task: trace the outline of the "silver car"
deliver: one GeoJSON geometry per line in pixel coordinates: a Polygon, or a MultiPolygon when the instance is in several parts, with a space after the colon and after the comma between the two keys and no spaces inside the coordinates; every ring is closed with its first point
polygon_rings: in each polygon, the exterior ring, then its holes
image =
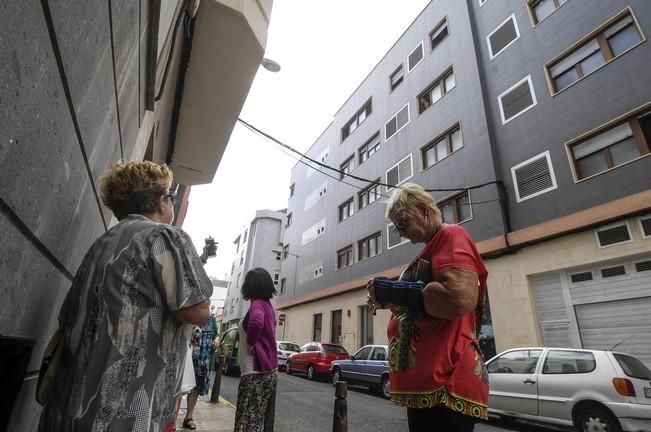
{"type": "Polygon", "coordinates": [[[282,369],[286,367],[288,357],[292,354],[296,352],[300,352],[300,348],[296,343],[287,341],[277,341],[277,348],[278,368],[282,369]]]}
{"type": "Polygon", "coordinates": [[[557,425],[574,426],[580,431],[651,431],[651,370],[637,358],[628,354],[610,351],[564,348],[527,347],[507,350],[489,360],[487,366],[490,384],[489,412],[498,415],[507,422],[516,419],[524,419],[557,425]]]}

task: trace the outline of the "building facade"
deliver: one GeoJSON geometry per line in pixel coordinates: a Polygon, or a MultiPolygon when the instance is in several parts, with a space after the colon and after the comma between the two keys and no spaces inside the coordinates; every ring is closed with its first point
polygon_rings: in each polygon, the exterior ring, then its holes
{"type": "Polygon", "coordinates": [[[258,210],[250,223],[234,241],[235,251],[227,287],[227,292],[224,305],[221,330],[224,331],[238,324],[248,310],[250,302],[242,299],[241,289],[246,273],[254,268],[261,267],[269,272],[278,290],[280,289],[280,263],[279,254],[283,245],[282,241],[286,214],[284,209],[279,211],[267,210],[258,210]]]}
{"type": "Polygon", "coordinates": [[[0,51],[6,60],[0,70],[0,230],[3,246],[0,256],[0,295],[4,300],[0,315],[0,380],[3,384],[0,412],[0,430],[36,431],[40,409],[33,398],[43,350],[58,324],[58,312],[80,262],[93,241],[116,222],[108,209],[101,205],[97,183],[103,172],[117,160],[165,162],[172,167],[181,200],[177,207],[177,225],[182,223],[190,186],[211,181],[264,53],[272,0],[251,2],[170,0],[164,1],[52,1],[2,2],[0,51]]]}
{"type": "MultiPolygon", "coordinates": [[[[521,345],[546,345],[603,348],[622,342],[619,347],[651,363],[651,319],[642,312],[651,306],[651,215],[651,158],[647,158],[651,141],[651,76],[645,73],[651,65],[651,49],[646,39],[651,27],[651,4],[642,0],[621,2],[578,0],[469,0],[458,2],[431,1],[342,106],[331,123],[292,171],[284,247],[302,276],[278,298],[277,307],[287,315],[287,338],[300,344],[314,339],[341,343],[351,351],[367,343],[386,343],[387,312],[368,313],[364,284],[375,275],[396,276],[422,246],[405,243],[384,218],[385,202],[395,186],[407,181],[423,185],[437,200],[447,223],[461,223],[473,234],[489,270],[490,314],[484,318],[492,325],[498,350],[521,345]]],[[[291,266],[283,265],[282,278],[292,281],[291,266]]]]}

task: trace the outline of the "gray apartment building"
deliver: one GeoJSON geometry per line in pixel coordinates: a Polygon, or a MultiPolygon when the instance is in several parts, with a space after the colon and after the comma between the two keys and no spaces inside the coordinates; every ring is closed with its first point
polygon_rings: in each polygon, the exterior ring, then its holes
{"type": "Polygon", "coordinates": [[[0,252],[0,383],[0,430],[35,431],[41,410],[34,397],[41,357],[47,342],[56,329],[59,309],[82,259],[92,242],[116,222],[99,197],[97,180],[116,160],[165,162],[172,166],[178,186],[177,225],[183,222],[190,186],[211,182],[233,128],[264,55],[273,0],[246,1],[188,0],[145,1],[36,1],[2,2],[0,21],[0,52],[5,60],[0,68],[0,235],[3,246],[0,252]]]}
{"type": "Polygon", "coordinates": [[[286,210],[277,211],[271,210],[258,210],[249,224],[234,240],[235,251],[228,281],[222,320],[222,331],[234,326],[243,318],[248,310],[249,302],[242,299],[241,289],[246,273],[253,268],[262,267],[270,273],[278,290],[280,289],[280,253],[283,243],[284,224],[286,219],[286,210]]]}
{"type": "Polygon", "coordinates": [[[432,0],[341,107],[331,123],[292,170],[281,277],[288,284],[275,302],[286,317],[286,339],[302,343],[313,339],[341,343],[351,351],[367,343],[385,343],[388,312],[368,313],[364,283],[375,275],[396,276],[423,245],[412,245],[401,239],[384,217],[385,201],[394,186],[408,181],[422,184],[437,199],[446,222],[462,224],[471,232],[489,268],[490,315],[498,350],[516,346],[537,345],[606,348],[621,342],[619,347],[651,363],[651,205],[651,73],[651,48],[646,39],[651,30],[651,2],[644,0],[476,0],[456,1],[432,0]]]}

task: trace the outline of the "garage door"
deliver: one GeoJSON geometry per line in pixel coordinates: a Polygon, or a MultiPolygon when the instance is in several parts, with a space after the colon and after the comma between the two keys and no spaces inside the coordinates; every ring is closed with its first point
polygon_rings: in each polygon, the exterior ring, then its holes
{"type": "Polygon", "coordinates": [[[640,298],[576,305],[575,309],[582,343],[584,348],[593,349],[609,349],[619,343],[615,350],[632,354],[640,358],[647,366],[651,367],[651,297],[640,298]]]}

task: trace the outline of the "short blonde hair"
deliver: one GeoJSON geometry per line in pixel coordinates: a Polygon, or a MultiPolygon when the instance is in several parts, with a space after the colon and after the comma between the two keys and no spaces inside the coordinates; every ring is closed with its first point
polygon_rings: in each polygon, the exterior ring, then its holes
{"type": "Polygon", "coordinates": [[[130,214],[150,214],[155,212],[160,196],[168,193],[172,184],[173,176],[172,171],[164,164],[160,165],[150,161],[134,162],[128,162],[118,161],[103,175],[99,182],[103,203],[112,210],[118,221],[130,214]]]}
{"type": "Polygon", "coordinates": [[[388,201],[386,213],[386,218],[391,219],[402,219],[412,215],[420,208],[425,208],[430,214],[438,227],[442,222],[441,212],[437,205],[433,197],[420,186],[413,183],[405,183],[396,189],[388,201]]]}

